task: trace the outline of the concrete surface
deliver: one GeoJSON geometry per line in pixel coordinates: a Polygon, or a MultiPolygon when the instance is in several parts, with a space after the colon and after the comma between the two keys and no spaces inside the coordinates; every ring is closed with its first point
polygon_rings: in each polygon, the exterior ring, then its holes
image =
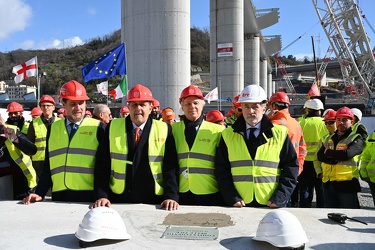
{"type": "MultiPolygon", "coordinates": [[[[259,222],[264,215],[272,210],[268,208],[237,208],[215,207],[181,206],[179,210],[173,212],[157,209],[153,205],[133,204],[116,204],[111,207],[120,214],[126,225],[128,233],[133,237],[129,240],[117,242],[111,241],[99,241],[88,248],[93,249],[194,249],[277,249],[266,243],[252,240],[259,222]],[[219,227],[219,240],[201,240],[165,239],[161,238],[168,225],[164,223],[166,216],[170,215],[197,214],[197,218],[202,213],[230,215],[233,226],[219,227]]],[[[89,208],[89,204],[73,203],[40,202],[25,206],[17,201],[0,201],[0,249],[55,249],[59,248],[72,249],[80,249],[79,242],[74,234],[89,208]]],[[[285,208],[299,219],[310,241],[306,245],[306,249],[375,249],[375,209],[360,209],[356,210],[344,209],[319,209],[285,208]],[[339,224],[326,218],[328,212],[338,212],[369,223],[365,225],[354,221],[347,220],[345,224],[339,224]]],[[[218,226],[214,223],[205,221],[201,215],[202,225],[218,226]]]]}

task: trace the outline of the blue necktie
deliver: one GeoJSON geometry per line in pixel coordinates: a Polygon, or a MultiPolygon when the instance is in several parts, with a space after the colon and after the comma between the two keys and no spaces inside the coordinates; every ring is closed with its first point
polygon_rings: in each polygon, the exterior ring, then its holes
{"type": "Polygon", "coordinates": [[[248,140],[252,143],[254,143],[256,139],[254,132],[255,132],[256,128],[250,128],[249,131],[250,129],[249,133],[249,137],[248,140]]]}
{"type": "Polygon", "coordinates": [[[76,131],[77,131],[78,127],[75,123],[70,123],[71,129],[70,128],[69,140],[71,140],[76,131]]]}

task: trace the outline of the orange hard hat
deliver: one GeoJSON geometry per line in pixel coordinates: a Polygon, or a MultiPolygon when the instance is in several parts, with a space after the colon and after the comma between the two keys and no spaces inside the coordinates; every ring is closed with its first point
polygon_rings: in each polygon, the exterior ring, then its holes
{"type": "Polygon", "coordinates": [[[38,107],[34,107],[31,111],[30,115],[31,114],[33,116],[40,116],[42,114],[42,110],[38,107]]]}
{"type": "Polygon", "coordinates": [[[158,100],[154,99],[152,101],[152,106],[155,107],[160,107],[160,102],[158,100]]]}
{"type": "Polygon", "coordinates": [[[241,106],[242,108],[241,103],[238,102],[240,95],[236,95],[238,96],[235,96],[232,103],[235,108],[241,108],[241,106]]]}
{"type": "Polygon", "coordinates": [[[129,113],[129,108],[127,106],[123,106],[120,111],[120,113],[129,113]]]}
{"type": "Polygon", "coordinates": [[[323,121],[331,120],[335,120],[336,118],[336,114],[337,112],[331,109],[329,110],[325,113],[323,121]]]}
{"type": "Polygon", "coordinates": [[[133,88],[129,90],[127,102],[131,102],[146,101],[153,101],[154,99],[150,90],[146,87],[140,84],[136,84],[133,88]]]}
{"type": "Polygon", "coordinates": [[[11,102],[7,107],[7,112],[23,112],[24,110],[21,104],[16,102],[11,102]]]}
{"type": "Polygon", "coordinates": [[[218,110],[212,110],[208,112],[207,111],[206,117],[206,121],[214,123],[221,121],[223,121],[225,118],[223,114],[218,110]]]}
{"type": "Polygon", "coordinates": [[[270,98],[269,102],[271,103],[275,102],[278,105],[287,104],[288,106],[290,105],[290,101],[289,98],[285,92],[277,92],[273,94],[270,98]]]}
{"type": "Polygon", "coordinates": [[[204,98],[201,90],[197,87],[193,85],[189,85],[189,86],[182,90],[179,100],[180,104],[184,98],[191,96],[195,96],[202,100],[204,100],[204,98]]]}
{"type": "Polygon", "coordinates": [[[353,120],[354,119],[354,115],[351,109],[345,106],[340,108],[339,108],[336,113],[336,117],[347,118],[349,118],[353,120]]]}
{"type": "Polygon", "coordinates": [[[39,107],[41,103],[45,102],[49,102],[53,104],[55,107],[56,105],[55,101],[51,96],[47,95],[43,95],[40,99],[39,103],[39,107]]]}
{"type": "Polygon", "coordinates": [[[163,108],[162,115],[162,119],[165,121],[170,121],[174,119],[175,117],[175,111],[174,113],[173,109],[169,108],[165,108],[164,110],[163,108]]]}
{"type": "Polygon", "coordinates": [[[71,80],[63,85],[60,90],[60,98],[62,98],[74,101],[81,101],[88,100],[91,99],[87,96],[86,91],[86,90],[83,85],[78,82],[74,80],[71,80]]]}

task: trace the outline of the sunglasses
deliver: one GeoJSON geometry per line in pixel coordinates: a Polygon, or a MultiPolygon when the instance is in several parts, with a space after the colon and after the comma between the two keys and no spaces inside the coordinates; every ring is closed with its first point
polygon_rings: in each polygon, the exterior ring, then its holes
{"type": "Polygon", "coordinates": [[[324,125],[332,125],[336,122],[334,121],[329,121],[324,123],[326,124],[324,125]]]}

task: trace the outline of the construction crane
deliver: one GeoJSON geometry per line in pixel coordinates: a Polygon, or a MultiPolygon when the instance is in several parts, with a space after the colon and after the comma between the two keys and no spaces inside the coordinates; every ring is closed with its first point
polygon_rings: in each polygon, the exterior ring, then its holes
{"type": "Polygon", "coordinates": [[[275,53],[274,57],[279,68],[286,82],[289,89],[289,90],[293,96],[293,99],[298,99],[298,98],[297,94],[293,85],[285,68],[285,66],[282,62],[277,53],[276,55],[275,53]]]}
{"type": "Polygon", "coordinates": [[[351,88],[362,100],[375,99],[374,91],[375,89],[374,77],[375,69],[375,59],[365,30],[362,21],[358,7],[354,0],[312,0],[314,6],[326,35],[340,65],[345,86],[351,88]]]}

